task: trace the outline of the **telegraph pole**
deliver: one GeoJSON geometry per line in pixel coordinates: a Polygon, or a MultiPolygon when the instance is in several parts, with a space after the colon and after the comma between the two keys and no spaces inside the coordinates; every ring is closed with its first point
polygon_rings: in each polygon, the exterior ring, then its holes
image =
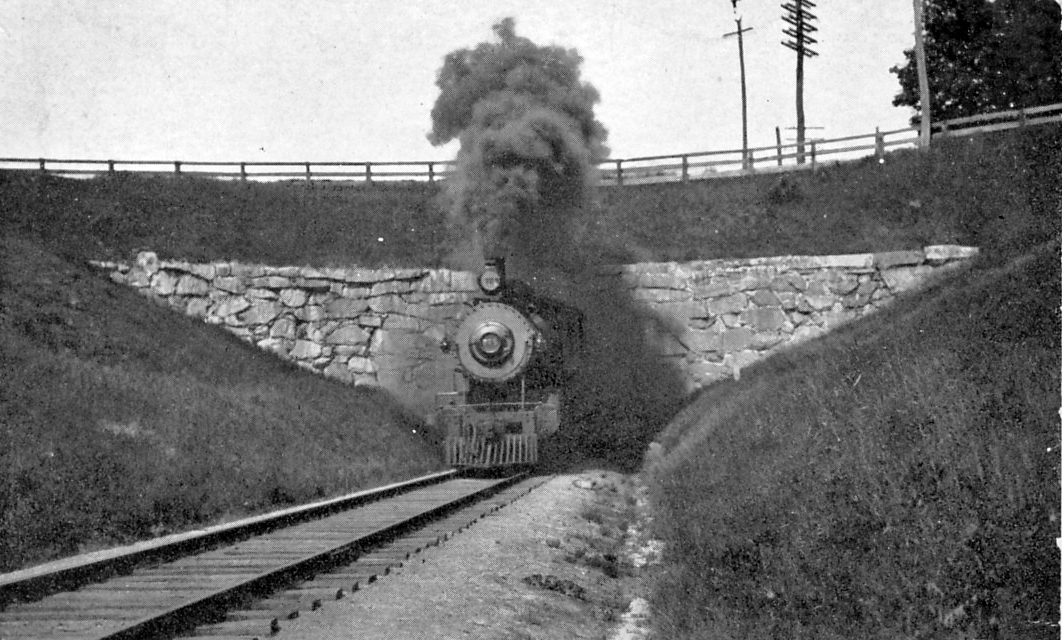
{"type": "Polygon", "coordinates": [[[723,37],[727,37],[736,35],[738,39],[741,88],[742,114],[742,166],[743,170],[749,170],[748,135],[747,110],[747,98],[745,72],[743,49],[743,33],[752,30],[752,28],[742,29],[742,18],[737,11],[737,4],[738,0],[731,0],[734,13],[737,30],[733,32],[726,33],[723,37]]]}
{"type": "Polygon", "coordinates": [[[924,46],[924,13],[922,0],[913,0],[914,16],[915,54],[919,83],[920,125],[919,146],[923,149],[928,149],[930,145],[931,131],[931,96],[928,83],[927,69],[924,46]]]}
{"type": "Polygon", "coordinates": [[[818,42],[808,34],[818,29],[809,22],[818,18],[807,9],[817,6],[810,0],[794,0],[780,5],[787,13],[781,17],[792,26],[783,30],[783,33],[791,37],[792,41],[782,41],[783,45],[797,52],[796,77],[797,144],[797,164],[804,164],[804,150],[805,136],[803,94],[803,61],[805,57],[817,56],[817,53],[807,46],[818,42]]]}

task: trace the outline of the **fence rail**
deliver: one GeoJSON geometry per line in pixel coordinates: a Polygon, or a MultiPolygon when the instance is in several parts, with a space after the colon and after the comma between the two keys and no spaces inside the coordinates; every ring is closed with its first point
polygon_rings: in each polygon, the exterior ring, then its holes
{"type": "MultiPolygon", "coordinates": [[[[599,163],[600,183],[605,186],[679,182],[770,172],[814,169],[823,162],[856,160],[872,156],[882,159],[889,151],[919,146],[918,131],[914,127],[827,139],[809,140],[801,147],[794,143],[735,150],[712,151],[603,160],[599,163]]],[[[91,159],[0,158],[0,169],[33,170],[61,176],[84,177],[121,172],[185,175],[234,180],[256,180],[355,181],[367,184],[396,180],[435,181],[445,179],[452,171],[453,161],[365,162],[233,162],[91,159]]],[[[1038,107],[998,112],[932,123],[933,139],[1062,122],[1062,103],[1038,107]]]]}

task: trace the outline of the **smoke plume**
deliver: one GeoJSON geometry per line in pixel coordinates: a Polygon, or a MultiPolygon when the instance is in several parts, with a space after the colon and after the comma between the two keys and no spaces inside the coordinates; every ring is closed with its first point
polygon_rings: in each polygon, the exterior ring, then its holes
{"type": "Polygon", "coordinates": [[[465,239],[465,256],[455,256],[456,266],[478,270],[484,257],[505,257],[522,271],[532,263],[552,262],[561,267],[570,257],[571,222],[585,204],[594,183],[596,162],[607,156],[605,127],[594,118],[593,108],[600,98],[595,88],[580,79],[581,56],[573,49],[538,45],[516,34],[513,18],[506,18],[492,27],[499,41],[478,44],[475,48],[458,50],[447,55],[436,79],[440,94],[431,112],[433,129],[428,139],[437,146],[458,138],[460,142],[455,174],[447,182],[449,225],[455,236],[465,239]]]}
{"type": "MultiPolygon", "coordinates": [[[[677,373],[664,363],[647,342],[645,326],[652,321],[620,285],[619,279],[603,280],[596,271],[600,263],[593,238],[580,238],[578,221],[590,204],[596,177],[596,163],[607,156],[605,127],[594,118],[593,107],[600,100],[597,90],[580,79],[581,56],[573,49],[538,45],[516,34],[513,19],[505,19],[492,27],[498,40],[448,54],[436,80],[441,92],[432,110],[433,131],[428,138],[436,145],[459,139],[456,174],[448,177],[446,193],[449,226],[458,250],[450,257],[454,267],[478,271],[486,258],[505,257],[508,274],[529,283],[538,291],[580,308],[585,313],[586,349],[574,366],[577,372],[565,391],[565,423],[543,452],[543,459],[556,466],[580,457],[607,460],[629,468],[637,465],[649,440],[665,424],[683,398],[684,387],[677,373]]],[[[609,258],[627,258],[614,249],[609,258]]]]}

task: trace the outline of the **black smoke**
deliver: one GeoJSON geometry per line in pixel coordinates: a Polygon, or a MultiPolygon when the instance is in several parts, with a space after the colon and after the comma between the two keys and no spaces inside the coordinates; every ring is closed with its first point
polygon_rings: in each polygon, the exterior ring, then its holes
{"type": "MultiPolygon", "coordinates": [[[[606,129],[593,115],[600,94],[580,77],[581,56],[574,49],[538,45],[517,34],[511,17],[493,26],[497,40],[446,55],[436,81],[441,92],[432,110],[433,129],[429,138],[435,145],[460,140],[455,173],[447,178],[445,196],[449,226],[457,248],[449,262],[457,268],[480,270],[485,258],[505,257],[508,274],[531,284],[539,292],[580,308],[586,315],[587,352],[576,365],[578,374],[565,391],[564,424],[542,455],[548,461],[604,460],[629,468],[636,465],[652,436],[663,427],[685,395],[682,381],[653,351],[646,339],[647,314],[631,302],[617,279],[600,278],[601,255],[596,240],[581,233],[579,221],[593,204],[597,162],[607,157],[606,129]]],[[[627,257],[611,247],[610,261],[627,257]]]]}
{"type": "Polygon", "coordinates": [[[506,18],[492,27],[498,40],[447,54],[436,81],[441,92],[431,112],[433,129],[428,138],[437,146],[458,138],[460,144],[455,173],[447,181],[446,195],[450,229],[467,242],[453,259],[458,267],[478,269],[484,257],[506,257],[517,273],[551,262],[566,264],[571,257],[572,223],[587,202],[595,182],[596,163],[607,156],[606,130],[592,112],[600,97],[596,89],[580,79],[581,56],[573,49],[539,45],[516,34],[513,18],[506,18]]]}

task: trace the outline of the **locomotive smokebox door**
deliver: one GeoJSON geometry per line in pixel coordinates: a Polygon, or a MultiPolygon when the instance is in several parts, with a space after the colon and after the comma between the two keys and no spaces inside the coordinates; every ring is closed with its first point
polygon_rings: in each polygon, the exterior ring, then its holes
{"type": "Polygon", "coordinates": [[[539,333],[529,320],[514,308],[500,303],[482,302],[463,321],[454,340],[461,366],[472,377],[479,380],[499,383],[510,380],[525,370],[534,350],[535,341],[539,333]]]}

